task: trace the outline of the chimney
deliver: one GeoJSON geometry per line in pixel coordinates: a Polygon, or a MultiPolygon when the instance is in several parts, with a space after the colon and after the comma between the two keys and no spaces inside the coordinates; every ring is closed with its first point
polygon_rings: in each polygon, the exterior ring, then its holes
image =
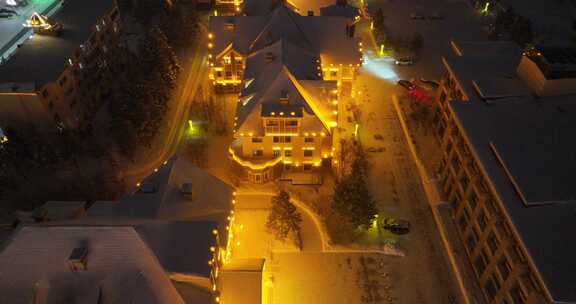
{"type": "Polygon", "coordinates": [[[279,101],[281,105],[288,105],[289,103],[289,95],[287,91],[282,89],[279,101]]]}
{"type": "Polygon", "coordinates": [[[272,62],[274,61],[276,56],[271,52],[267,52],[265,55],[266,61],[267,64],[272,62]]]}
{"type": "Polygon", "coordinates": [[[80,246],[82,247],[77,247],[73,249],[68,259],[68,263],[71,270],[71,271],[76,272],[83,270],[87,270],[88,248],[84,246],[80,246]]]}
{"type": "Polygon", "coordinates": [[[309,16],[314,16],[314,11],[310,10],[307,12],[308,17],[309,16]]]}
{"type": "Polygon", "coordinates": [[[195,192],[193,188],[193,184],[191,183],[183,183],[180,188],[180,191],[182,195],[192,201],[195,195],[195,192]]]}

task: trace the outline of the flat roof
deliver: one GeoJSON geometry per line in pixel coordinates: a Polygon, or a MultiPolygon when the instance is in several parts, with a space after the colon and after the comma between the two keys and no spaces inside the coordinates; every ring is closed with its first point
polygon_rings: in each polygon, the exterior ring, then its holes
{"type": "Polygon", "coordinates": [[[34,35],[32,39],[28,40],[22,44],[14,55],[4,64],[0,66],[0,83],[13,82],[35,83],[39,87],[50,81],[55,81],[62,71],[76,49],[89,38],[97,21],[113,8],[114,0],[66,0],[65,4],[59,10],[50,20],[63,24],[63,29],[60,36],[50,36],[34,35]]]}
{"type": "MultiPolygon", "coordinates": [[[[571,278],[576,271],[576,236],[568,231],[576,231],[576,180],[573,176],[576,171],[576,143],[573,139],[576,129],[576,95],[539,98],[529,94],[508,99],[504,98],[495,103],[487,103],[470,87],[475,75],[485,75],[483,65],[489,62],[491,57],[469,57],[445,58],[445,64],[455,75],[469,99],[465,101],[451,101],[450,106],[480,161],[481,166],[490,179],[522,240],[536,265],[555,301],[576,302],[576,289],[571,278]]],[[[495,64],[503,59],[495,58],[492,69],[494,73],[508,74],[510,66],[495,64]]]]}

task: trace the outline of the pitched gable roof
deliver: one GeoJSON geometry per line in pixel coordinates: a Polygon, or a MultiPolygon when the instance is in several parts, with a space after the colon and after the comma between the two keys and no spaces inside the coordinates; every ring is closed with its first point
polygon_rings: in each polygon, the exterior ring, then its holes
{"type": "Polygon", "coordinates": [[[318,51],[311,42],[299,23],[299,19],[302,17],[284,5],[278,5],[274,11],[270,15],[267,23],[251,44],[249,50],[252,52],[256,51],[273,43],[281,39],[284,39],[302,48],[311,52],[318,53],[318,51]]]}
{"type": "Polygon", "coordinates": [[[329,119],[324,114],[315,97],[297,80],[285,65],[278,67],[272,67],[253,83],[244,94],[248,94],[241,98],[237,108],[237,122],[239,131],[253,132],[260,127],[260,111],[256,111],[264,104],[269,108],[279,104],[279,100],[283,91],[287,93],[290,105],[303,107],[305,113],[314,116],[318,121],[317,127],[319,132],[322,131],[328,132],[330,125],[329,119]],[[242,102],[247,98],[251,99],[245,103],[242,102]]]}

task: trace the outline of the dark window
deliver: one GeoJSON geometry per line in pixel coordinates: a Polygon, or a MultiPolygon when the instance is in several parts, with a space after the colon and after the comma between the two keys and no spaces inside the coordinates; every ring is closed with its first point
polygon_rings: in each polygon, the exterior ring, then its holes
{"type": "Polygon", "coordinates": [[[480,210],[478,215],[477,220],[479,226],[481,230],[484,230],[486,228],[487,224],[487,219],[485,214],[483,210],[480,210]]]}
{"type": "Polygon", "coordinates": [[[480,254],[476,259],[474,262],[474,266],[478,274],[478,276],[480,276],[484,273],[486,266],[486,262],[484,259],[483,255],[480,254]]]}
{"type": "Polygon", "coordinates": [[[521,290],[519,286],[514,286],[510,291],[510,295],[513,300],[513,303],[516,304],[524,304],[525,302],[526,296],[525,296],[523,291],[521,290]]]}
{"type": "Polygon", "coordinates": [[[299,123],[295,120],[288,120],[287,122],[286,120],[286,125],[289,126],[297,126],[298,124],[299,123]]]}
{"type": "Polygon", "coordinates": [[[306,149],[308,150],[304,150],[304,156],[307,157],[312,157],[313,155],[313,150],[312,150],[306,149]]]}
{"type": "Polygon", "coordinates": [[[510,273],[510,266],[508,262],[505,257],[501,260],[499,261],[498,266],[499,271],[501,276],[503,280],[506,280],[510,273]]]}
{"type": "Polygon", "coordinates": [[[331,73],[331,77],[337,77],[337,71],[331,71],[330,75],[331,73]]]}
{"type": "Polygon", "coordinates": [[[292,167],[292,165],[290,164],[284,164],[284,169],[288,171],[290,171],[292,167]]]}
{"type": "Polygon", "coordinates": [[[491,279],[487,281],[484,286],[484,289],[490,301],[493,300],[496,295],[498,289],[496,285],[492,279],[491,279]]]}
{"type": "Polygon", "coordinates": [[[253,137],[252,140],[253,143],[260,143],[264,140],[260,137],[253,137]]]}
{"type": "Polygon", "coordinates": [[[278,126],[278,121],[274,120],[267,120],[266,122],[266,126],[271,127],[278,126]]]}
{"type": "Polygon", "coordinates": [[[310,171],[312,169],[312,165],[310,164],[304,164],[303,166],[303,170],[306,171],[310,171]]]}
{"type": "Polygon", "coordinates": [[[256,157],[260,157],[263,156],[263,150],[259,149],[254,150],[252,151],[252,155],[256,157]]]}
{"type": "Polygon", "coordinates": [[[284,153],[285,157],[291,157],[292,155],[292,150],[285,150],[284,153]]]}
{"type": "Polygon", "coordinates": [[[494,233],[492,231],[488,237],[487,242],[493,256],[496,252],[498,247],[498,242],[494,233]]]}
{"type": "Polygon", "coordinates": [[[291,137],[289,136],[285,136],[284,139],[285,144],[286,143],[290,143],[291,141],[291,137]]]}
{"type": "Polygon", "coordinates": [[[276,136],[273,137],[273,142],[275,143],[279,143],[280,141],[280,137],[276,136]]]}
{"type": "Polygon", "coordinates": [[[305,141],[306,143],[310,143],[314,142],[314,138],[312,137],[305,137],[305,141]]]}
{"type": "Polygon", "coordinates": [[[475,234],[470,234],[466,242],[467,247],[470,253],[471,252],[472,252],[476,245],[477,241],[474,235],[475,234]]]}
{"type": "Polygon", "coordinates": [[[221,71],[217,71],[216,73],[216,77],[219,78],[223,77],[222,76],[222,72],[221,71]]]}
{"type": "Polygon", "coordinates": [[[276,157],[280,156],[280,150],[276,149],[274,150],[273,151],[273,156],[276,157]]]}

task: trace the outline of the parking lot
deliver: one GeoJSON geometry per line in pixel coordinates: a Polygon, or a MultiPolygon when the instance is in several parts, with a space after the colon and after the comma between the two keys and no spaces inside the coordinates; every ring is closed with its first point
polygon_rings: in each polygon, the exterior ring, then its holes
{"type": "Polygon", "coordinates": [[[441,57],[450,51],[449,40],[487,40],[487,36],[483,31],[478,19],[475,15],[471,5],[466,0],[435,0],[431,1],[419,0],[365,0],[369,9],[372,13],[381,8],[385,17],[385,23],[391,35],[405,35],[409,36],[419,32],[423,37],[423,47],[419,58],[413,66],[394,66],[395,73],[402,79],[418,78],[422,76],[431,79],[438,79],[442,72],[441,57]],[[414,19],[414,15],[419,19],[414,19]]]}

